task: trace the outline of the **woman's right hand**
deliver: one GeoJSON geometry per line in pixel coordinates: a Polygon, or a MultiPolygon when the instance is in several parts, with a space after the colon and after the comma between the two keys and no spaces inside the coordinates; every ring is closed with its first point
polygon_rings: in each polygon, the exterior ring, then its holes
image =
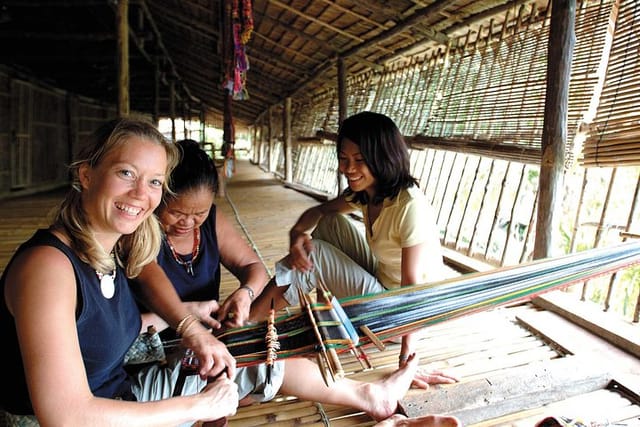
{"type": "Polygon", "coordinates": [[[237,384],[224,375],[209,383],[201,392],[199,396],[207,398],[203,401],[203,413],[207,414],[202,417],[201,421],[212,421],[235,415],[238,405],[239,397],[237,384]]]}
{"type": "Polygon", "coordinates": [[[288,260],[291,268],[299,271],[306,272],[313,269],[313,264],[310,255],[313,250],[313,245],[311,235],[308,233],[298,231],[293,228],[290,232],[290,250],[288,260]]]}
{"type": "Polygon", "coordinates": [[[193,322],[183,331],[182,338],[182,345],[186,348],[191,349],[196,355],[199,361],[199,375],[203,379],[217,376],[226,371],[226,375],[230,378],[235,378],[236,370],[236,362],[224,343],[219,340],[199,322],[193,322]]]}

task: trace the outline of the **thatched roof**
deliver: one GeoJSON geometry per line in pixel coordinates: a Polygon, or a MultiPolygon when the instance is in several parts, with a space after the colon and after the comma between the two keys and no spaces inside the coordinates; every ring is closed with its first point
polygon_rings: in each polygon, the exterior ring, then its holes
{"type": "MultiPolygon", "coordinates": [[[[499,23],[506,13],[515,13],[522,4],[535,1],[512,0],[253,0],[253,30],[245,47],[250,69],[246,72],[246,89],[250,98],[233,102],[233,114],[238,123],[252,123],[272,105],[279,104],[285,97],[312,92],[326,85],[336,85],[338,58],[342,58],[348,75],[361,73],[414,53],[446,47],[452,39],[491,22],[499,23]]],[[[223,3],[232,5],[232,0],[129,0],[130,110],[169,116],[170,112],[170,82],[175,81],[175,112],[177,116],[196,116],[204,108],[208,120],[220,120],[224,105],[222,39],[223,3]],[[158,97],[154,97],[156,63],[159,70],[158,97]]],[[[69,92],[116,104],[118,93],[116,16],[117,0],[0,0],[0,63],[35,76],[69,92]]],[[[247,2],[236,0],[240,7],[247,2]]]]}

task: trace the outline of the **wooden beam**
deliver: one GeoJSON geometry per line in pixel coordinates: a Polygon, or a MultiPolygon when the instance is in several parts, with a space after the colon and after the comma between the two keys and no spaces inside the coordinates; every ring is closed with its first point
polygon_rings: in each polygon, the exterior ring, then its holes
{"type": "Polygon", "coordinates": [[[282,29],[286,33],[290,33],[301,39],[319,46],[324,48],[328,47],[335,55],[340,50],[338,46],[330,40],[320,40],[304,32],[292,27],[269,16],[265,14],[261,14],[255,10],[253,15],[256,15],[257,20],[267,22],[271,25],[282,29]]]}
{"type": "Polygon", "coordinates": [[[527,146],[502,144],[500,140],[474,140],[470,138],[437,138],[420,135],[404,137],[411,148],[419,149],[430,148],[458,152],[468,154],[478,154],[486,157],[537,165],[539,164],[540,154],[540,150],[527,146]]]}
{"type": "Polygon", "coordinates": [[[313,63],[318,64],[321,62],[320,60],[310,57],[294,49],[292,49],[277,42],[276,42],[261,34],[254,31],[254,36],[267,42],[285,51],[290,53],[295,56],[299,56],[313,63]]]}
{"type": "MultiPolygon", "coordinates": [[[[389,38],[399,34],[418,23],[430,14],[436,13],[448,6],[452,2],[448,0],[446,1],[436,2],[429,6],[418,10],[415,14],[386,31],[345,51],[341,52],[340,56],[346,59],[350,57],[357,56],[362,50],[376,45],[389,38]]],[[[288,95],[293,97],[313,81],[326,72],[337,58],[330,58],[317,67],[312,77],[300,83],[298,87],[288,95]]],[[[434,30],[432,39],[446,45],[450,40],[445,35],[438,35],[434,30]]]]}
{"type": "Polygon", "coordinates": [[[324,27],[334,32],[356,41],[360,43],[364,43],[364,39],[350,33],[339,28],[333,26],[325,22],[304,13],[295,8],[277,0],[270,0],[270,2],[281,8],[286,10],[307,20],[324,27]]]}
{"type": "MultiPolygon", "coordinates": [[[[383,41],[399,34],[413,26],[418,24],[427,17],[444,9],[456,1],[440,1],[434,3],[431,5],[418,10],[408,18],[400,22],[395,26],[388,30],[342,53],[343,56],[351,56],[367,48],[374,46],[383,41]]],[[[432,39],[437,42],[443,44],[448,44],[449,40],[448,37],[439,36],[434,30],[432,39]]]]}
{"type": "Polygon", "coordinates": [[[257,63],[265,67],[272,67],[276,69],[281,72],[284,72],[294,77],[297,77],[301,75],[304,77],[308,77],[309,75],[306,71],[302,70],[300,66],[297,66],[288,62],[283,61],[276,57],[264,55],[260,51],[256,49],[250,53],[252,63],[257,63]]]}
{"type": "Polygon", "coordinates": [[[459,23],[453,25],[446,30],[450,33],[466,28],[475,23],[484,21],[494,16],[504,14],[513,8],[517,8],[530,0],[512,0],[504,4],[488,9],[483,12],[467,17],[458,16],[459,23]]]}

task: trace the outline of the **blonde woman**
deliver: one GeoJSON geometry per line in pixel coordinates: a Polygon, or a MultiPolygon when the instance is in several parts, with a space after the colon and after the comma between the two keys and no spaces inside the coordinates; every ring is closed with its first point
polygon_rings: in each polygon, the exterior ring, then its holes
{"type": "Polygon", "coordinates": [[[158,371],[131,379],[123,368],[123,357],[141,330],[140,313],[126,279],[139,274],[144,265],[155,259],[161,242],[161,233],[154,211],[160,202],[171,172],[178,160],[178,150],[150,124],[141,120],[123,118],[108,122],[95,132],[92,139],[72,165],[73,187],[63,202],[53,224],[47,229],[39,230],[17,250],[1,278],[0,330],[5,341],[3,365],[8,372],[3,378],[1,403],[2,425],[64,425],[174,426],[199,420],[214,420],[235,414],[238,400],[237,386],[229,379],[235,377],[235,361],[223,344],[215,339],[191,314],[170,285],[145,291],[145,301],[181,334],[183,344],[193,349],[202,362],[200,373],[203,377],[220,377],[197,394],[172,398],[159,392],[148,401],[140,392],[151,384],[165,383],[174,377],[157,377],[158,371]]]}

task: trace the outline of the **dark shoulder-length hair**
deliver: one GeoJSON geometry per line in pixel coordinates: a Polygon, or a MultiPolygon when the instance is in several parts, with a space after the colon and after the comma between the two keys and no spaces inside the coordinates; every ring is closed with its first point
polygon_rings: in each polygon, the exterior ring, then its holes
{"type": "MultiPolygon", "coordinates": [[[[372,202],[379,205],[385,198],[395,198],[401,190],[418,184],[417,180],[410,174],[410,162],[408,148],[400,131],[392,119],[380,113],[365,111],[351,116],[344,120],[339,128],[337,140],[337,151],[340,156],[344,140],[348,139],[359,146],[362,157],[376,180],[376,193],[372,202]]],[[[354,202],[365,204],[370,201],[366,191],[354,192],[348,187],[343,194],[349,196],[353,195],[354,202]]]]}
{"type": "Polygon", "coordinates": [[[163,206],[173,198],[191,190],[203,188],[208,188],[214,195],[218,190],[218,173],[216,167],[212,158],[200,147],[199,143],[191,139],[186,139],[175,142],[181,153],[181,159],[176,167],[174,168],[170,178],[170,192],[164,194],[163,206]]]}

